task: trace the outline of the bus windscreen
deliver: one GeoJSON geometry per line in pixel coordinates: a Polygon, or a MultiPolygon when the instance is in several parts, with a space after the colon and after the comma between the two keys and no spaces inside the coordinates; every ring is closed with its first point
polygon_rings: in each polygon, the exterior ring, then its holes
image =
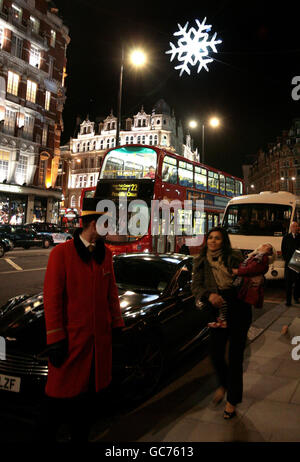
{"type": "Polygon", "coordinates": [[[224,216],[223,225],[229,234],[264,236],[282,236],[288,232],[292,213],[292,207],[287,205],[275,204],[268,204],[260,203],[258,204],[243,203],[239,204],[233,204],[228,206],[224,216]]]}

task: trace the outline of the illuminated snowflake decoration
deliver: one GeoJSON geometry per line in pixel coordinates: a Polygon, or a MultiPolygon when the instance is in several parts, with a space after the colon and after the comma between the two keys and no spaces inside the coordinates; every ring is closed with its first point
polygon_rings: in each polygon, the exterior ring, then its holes
{"type": "Polygon", "coordinates": [[[172,62],[176,55],[178,54],[177,60],[181,63],[174,68],[180,70],[180,76],[186,71],[190,76],[190,71],[189,64],[192,68],[198,64],[197,72],[199,73],[203,67],[206,71],[210,71],[206,65],[214,60],[209,55],[210,50],[217,53],[216,45],[223,42],[220,40],[216,40],[216,32],[210,39],[208,32],[211,31],[211,25],[205,24],[206,20],[205,17],[202,23],[198,20],[196,22],[198,29],[191,27],[188,31],[188,21],[184,27],[178,24],[179,30],[172,35],[177,36],[182,36],[177,43],[177,47],[172,43],[170,41],[171,50],[167,51],[166,54],[171,54],[170,62],[172,62]]]}

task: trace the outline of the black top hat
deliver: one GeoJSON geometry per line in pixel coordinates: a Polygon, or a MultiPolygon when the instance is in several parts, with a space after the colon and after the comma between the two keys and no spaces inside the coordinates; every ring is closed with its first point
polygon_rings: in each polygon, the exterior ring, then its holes
{"type": "Polygon", "coordinates": [[[104,214],[105,212],[100,211],[102,212],[96,210],[97,206],[97,204],[99,200],[95,198],[84,198],[83,201],[82,211],[80,216],[79,217],[79,218],[83,218],[89,216],[94,215],[97,217],[98,217],[104,214]]]}

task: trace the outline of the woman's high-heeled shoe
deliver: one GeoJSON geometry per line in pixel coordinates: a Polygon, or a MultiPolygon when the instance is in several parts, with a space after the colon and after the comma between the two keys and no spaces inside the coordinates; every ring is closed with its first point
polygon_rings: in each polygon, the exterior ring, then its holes
{"type": "Polygon", "coordinates": [[[223,416],[225,420],[228,420],[233,418],[237,415],[235,410],[231,412],[224,410],[224,412],[223,416]]]}

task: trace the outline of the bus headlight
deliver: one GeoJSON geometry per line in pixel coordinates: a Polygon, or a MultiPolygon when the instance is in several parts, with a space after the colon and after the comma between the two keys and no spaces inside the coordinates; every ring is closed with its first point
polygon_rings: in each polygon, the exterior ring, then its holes
{"type": "Polygon", "coordinates": [[[271,273],[271,274],[273,277],[277,277],[278,276],[278,272],[276,270],[272,270],[271,273]]]}

